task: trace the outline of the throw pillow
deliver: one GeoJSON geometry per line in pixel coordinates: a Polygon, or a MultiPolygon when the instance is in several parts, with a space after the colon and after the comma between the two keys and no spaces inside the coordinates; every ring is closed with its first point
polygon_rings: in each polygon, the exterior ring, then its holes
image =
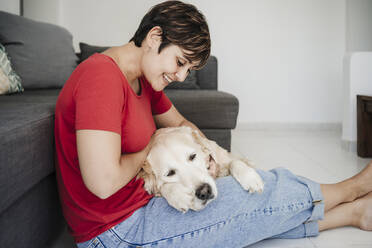
{"type": "Polygon", "coordinates": [[[79,55],[80,59],[79,63],[80,63],[95,53],[100,53],[109,48],[110,47],[102,46],[93,46],[86,43],[80,42],[79,45],[80,49],[80,53],[79,55]]]}
{"type": "Polygon", "coordinates": [[[13,69],[10,61],[5,51],[5,47],[4,46],[0,44],[0,95],[4,94],[8,94],[20,92],[23,92],[24,90],[21,84],[21,80],[19,76],[15,73],[13,69]]]}
{"type": "Polygon", "coordinates": [[[61,88],[76,66],[78,59],[74,51],[72,43],[72,35],[65,29],[56,25],[34,21],[20,16],[0,11],[0,36],[7,41],[4,44],[7,52],[12,59],[12,64],[14,69],[22,79],[22,84],[25,89],[46,88],[61,88]]]}

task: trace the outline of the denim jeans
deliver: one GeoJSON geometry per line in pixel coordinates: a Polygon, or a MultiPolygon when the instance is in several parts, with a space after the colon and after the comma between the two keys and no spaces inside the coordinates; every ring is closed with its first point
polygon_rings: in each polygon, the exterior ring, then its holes
{"type": "Polygon", "coordinates": [[[322,219],[324,215],[324,207],[323,198],[319,184],[303,177],[297,176],[282,167],[268,171],[257,170],[266,184],[263,193],[249,193],[243,189],[237,181],[231,176],[217,179],[218,197],[205,208],[197,212],[190,210],[186,213],[182,213],[168,205],[165,199],[160,197],[153,197],[147,205],[134,212],[132,216],[89,241],[77,244],[79,248],[107,247],[105,248],[118,247],[197,247],[243,247],[261,240],[271,238],[301,238],[309,236],[315,236],[319,233],[317,220],[322,219]]]}

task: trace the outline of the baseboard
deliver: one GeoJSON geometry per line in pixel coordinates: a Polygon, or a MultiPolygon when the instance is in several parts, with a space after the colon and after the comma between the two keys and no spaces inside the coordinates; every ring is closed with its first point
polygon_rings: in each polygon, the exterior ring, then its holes
{"type": "Polygon", "coordinates": [[[341,132],[342,128],[342,123],[275,123],[271,122],[255,123],[239,122],[237,125],[236,130],[245,131],[296,131],[294,130],[301,131],[330,131],[341,132]]]}
{"type": "MultiPolygon", "coordinates": [[[[342,127],[342,123],[267,123],[269,122],[261,123],[253,123],[241,122],[237,124],[236,131],[328,131],[340,133],[341,137],[342,127]]],[[[349,152],[356,153],[357,151],[357,141],[341,140],[340,141],[342,149],[349,152]]]]}
{"type": "Polygon", "coordinates": [[[341,145],[342,149],[346,150],[347,151],[355,153],[357,152],[357,143],[356,141],[342,140],[341,141],[341,145]]]}

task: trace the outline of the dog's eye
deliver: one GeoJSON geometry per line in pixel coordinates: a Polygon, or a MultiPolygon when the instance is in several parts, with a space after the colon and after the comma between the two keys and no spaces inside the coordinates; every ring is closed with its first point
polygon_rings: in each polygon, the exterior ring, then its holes
{"type": "Polygon", "coordinates": [[[196,155],[195,152],[194,154],[192,154],[189,156],[189,160],[192,161],[195,159],[196,155]]]}
{"type": "Polygon", "coordinates": [[[170,170],[167,175],[169,177],[175,175],[175,170],[170,170]]]}

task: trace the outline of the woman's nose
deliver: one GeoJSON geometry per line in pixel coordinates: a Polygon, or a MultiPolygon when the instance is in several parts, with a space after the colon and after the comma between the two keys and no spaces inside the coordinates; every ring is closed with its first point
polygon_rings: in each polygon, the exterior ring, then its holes
{"type": "Polygon", "coordinates": [[[182,82],[185,80],[188,74],[188,72],[187,68],[185,68],[180,70],[176,73],[176,75],[177,81],[182,82]]]}

